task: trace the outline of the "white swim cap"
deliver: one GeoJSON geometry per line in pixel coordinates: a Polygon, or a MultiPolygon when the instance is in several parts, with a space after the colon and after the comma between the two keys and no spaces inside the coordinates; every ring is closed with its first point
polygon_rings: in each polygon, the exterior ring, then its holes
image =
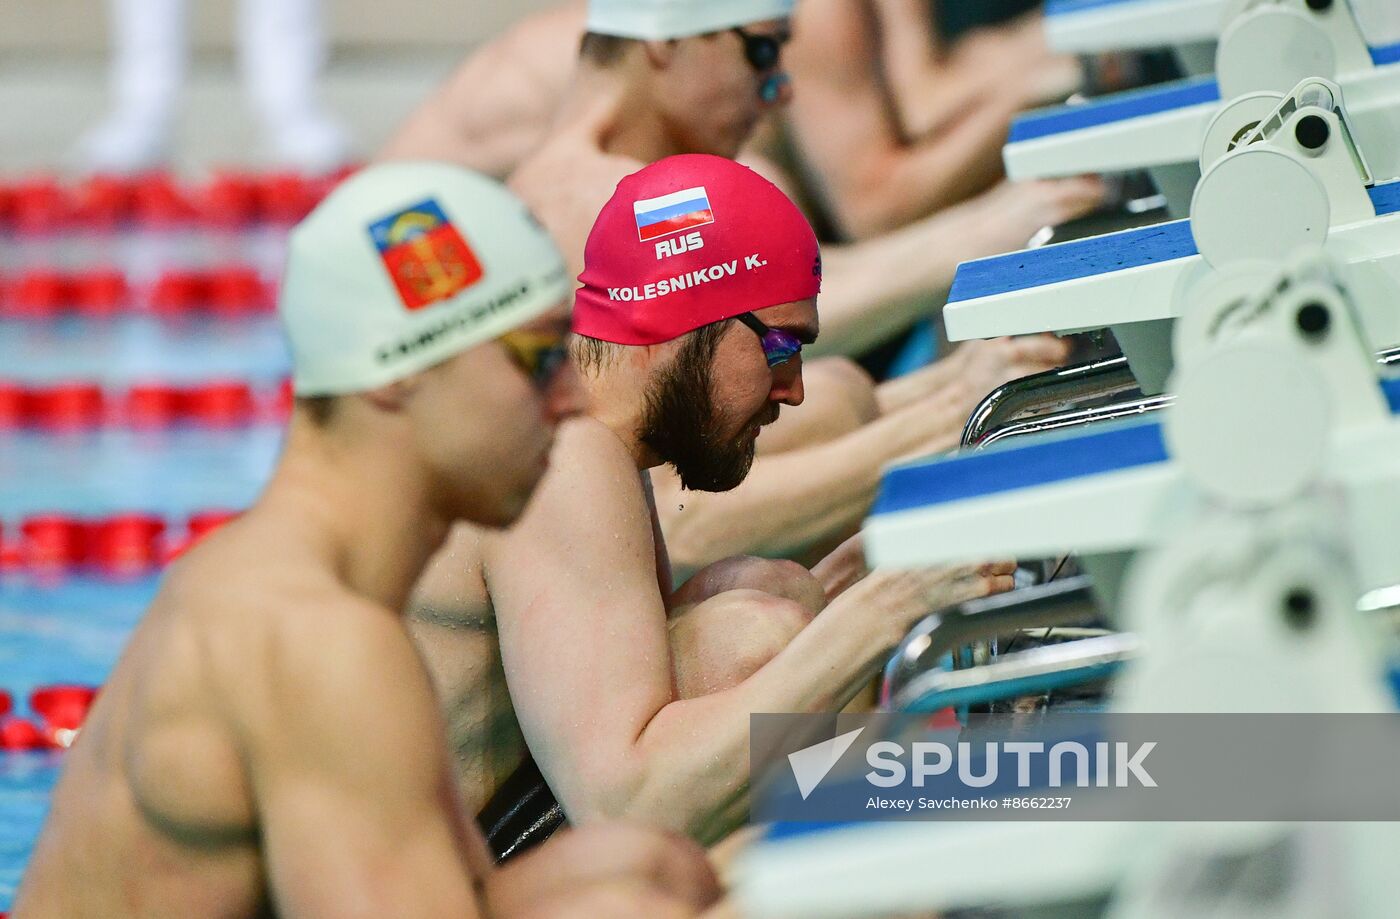
{"type": "Polygon", "coordinates": [[[293,385],[298,396],[329,395],[368,390],[407,377],[527,322],[563,302],[571,290],[563,258],[551,238],[520,200],[496,181],[455,166],[423,162],[399,162],[368,167],[342,183],[293,232],[278,306],[293,351],[293,385]]]}
{"type": "Polygon", "coordinates": [[[796,0],[589,0],[586,24],[590,33],[647,40],[662,40],[689,37],[771,19],[785,18],[791,14],[796,0]]]}

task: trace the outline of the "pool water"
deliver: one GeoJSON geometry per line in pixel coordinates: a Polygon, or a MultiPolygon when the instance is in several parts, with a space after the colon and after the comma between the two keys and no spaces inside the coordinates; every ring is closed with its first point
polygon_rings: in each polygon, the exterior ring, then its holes
{"type": "MultiPolygon", "coordinates": [[[[31,718],[26,701],[32,688],[55,683],[102,684],[113,667],[126,640],[156,590],[156,577],[121,583],[81,577],[46,586],[16,580],[0,581],[0,686],[13,694],[17,714],[31,718]]],[[[50,794],[58,777],[63,754],[55,752],[0,752],[0,911],[8,910],[20,877],[46,813],[50,794]]]]}
{"type": "MultiPolygon", "coordinates": [[[[267,221],[230,230],[198,225],[158,230],[132,225],[109,231],[66,226],[52,232],[26,234],[0,225],[0,383],[25,390],[73,381],[101,386],[109,406],[122,406],[131,388],[146,385],[188,387],[216,383],[246,383],[264,408],[227,426],[190,421],[158,428],[132,426],[110,411],[108,424],[63,431],[36,425],[0,428],[0,544],[14,556],[23,522],[29,515],[60,514],[91,520],[132,513],[153,515],[169,522],[168,539],[178,543],[192,514],[245,509],[265,482],[280,448],[282,425],[265,400],[289,374],[290,358],[278,321],[267,310],[215,315],[201,301],[179,315],[155,309],[157,281],[171,272],[210,271],[221,265],[252,270],[265,286],[279,278],[287,227],[267,221]],[[81,272],[110,267],[122,272],[132,296],[115,315],[96,315],[76,309],[35,315],[16,308],[21,279],[43,271],[81,272]]],[[[156,590],[158,575],[120,582],[93,574],[69,576],[58,582],[37,583],[0,565],[0,688],[12,695],[17,716],[34,717],[26,702],[32,689],[48,684],[102,685],[156,590]]],[[[62,765],[62,752],[0,752],[0,913],[8,910],[42,824],[62,765]]]]}

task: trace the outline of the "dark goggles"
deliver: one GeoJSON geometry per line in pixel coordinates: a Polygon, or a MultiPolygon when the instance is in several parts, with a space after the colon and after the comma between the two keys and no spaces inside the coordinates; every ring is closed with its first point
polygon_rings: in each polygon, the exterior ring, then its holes
{"type": "Polygon", "coordinates": [[[567,334],[516,330],[502,335],[497,339],[503,346],[511,358],[539,389],[547,388],[568,358],[567,334]]]}
{"type": "Polygon", "coordinates": [[[750,312],[735,316],[738,320],[758,335],[768,366],[772,368],[781,365],[801,354],[802,344],[795,336],[785,331],[768,327],[750,312]]]}
{"type": "Polygon", "coordinates": [[[738,35],[743,43],[745,58],[758,73],[766,73],[778,66],[783,46],[789,39],[788,34],[774,35],[751,33],[740,27],[734,27],[730,30],[738,35]]]}

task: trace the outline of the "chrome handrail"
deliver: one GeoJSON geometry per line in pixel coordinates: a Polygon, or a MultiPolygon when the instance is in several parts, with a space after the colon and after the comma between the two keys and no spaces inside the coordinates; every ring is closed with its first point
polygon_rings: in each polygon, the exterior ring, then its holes
{"type": "Polygon", "coordinates": [[[1100,611],[1086,576],[1071,578],[966,602],[933,613],[914,626],[897,648],[886,667],[881,690],[881,703],[888,703],[921,673],[939,668],[944,656],[970,643],[988,640],[1024,629],[1080,624],[1097,619],[1100,611]]]}
{"type": "Polygon", "coordinates": [[[917,676],[892,699],[890,709],[900,712],[934,712],[948,707],[983,704],[1048,692],[1112,676],[1125,663],[1140,655],[1141,639],[1130,633],[1117,633],[1009,654],[983,666],[961,670],[929,670],[917,676]]]}
{"type": "Polygon", "coordinates": [[[1153,413],[1166,408],[1175,400],[1173,395],[1160,395],[1134,399],[1124,402],[1089,409],[1077,410],[1042,416],[1031,420],[1014,423],[988,433],[982,440],[979,446],[984,448],[1010,438],[1029,435],[1099,423],[1126,419],[1153,413]]]}
{"type": "Polygon", "coordinates": [[[1089,407],[1084,403],[1119,397],[1133,393],[1140,395],[1140,390],[1125,357],[1117,356],[1051,370],[1008,382],[985,397],[971,415],[963,431],[962,442],[963,447],[979,446],[989,432],[1028,417],[1071,409],[1089,407]]]}

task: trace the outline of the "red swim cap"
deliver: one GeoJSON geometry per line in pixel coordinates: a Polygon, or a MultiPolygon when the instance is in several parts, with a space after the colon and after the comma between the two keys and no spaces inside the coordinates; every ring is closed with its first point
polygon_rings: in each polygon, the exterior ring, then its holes
{"type": "Polygon", "coordinates": [[[820,289],[821,265],[817,238],[802,213],[778,188],[752,170],[727,159],[708,155],[681,155],[663,159],[622,180],[595,223],[587,241],[581,289],[576,292],[572,327],[577,334],[622,345],[645,345],[666,342],[701,327],[743,313],[815,297],[820,289]]]}

